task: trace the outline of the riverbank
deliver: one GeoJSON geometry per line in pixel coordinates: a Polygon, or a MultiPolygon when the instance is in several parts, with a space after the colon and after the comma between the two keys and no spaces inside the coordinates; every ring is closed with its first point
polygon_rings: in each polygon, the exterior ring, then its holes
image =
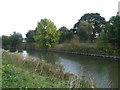
{"type": "Polygon", "coordinates": [[[35,74],[29,72],[25,70],[20,69],[22,68],[14,67],[13,65],[9,64],[5,64],[1,67],[3,68],[2,81],[3,79],[2,84],[2,88],[52,88],[56,87],[57,88],[61,88],[61,87],[65,88],[67,87],[66,83],[68,83],[63,80],[58,80],[55,78],[52,80],[49,79],[49,78],[35,74]],[[52,82],[55,81],[54,83],[52,82]]]}
{"type": "Polygon", "coordinates": [[[120,48],[111,46],[112,45],[100,46],[98,43],[94,42],[95,43],[89,42],[81,42],[76,38],[73,39],[69,42],[61,43],[63,44],[57,44],[54,48],[50,48],[49,50],[54,51],[65,53],[75,54],[79,55],[92,56],[107,58],[110,58],[120,60],[120,51],[119,53],[120,49],[119,51],[120,48]]]}
{"type": "Polygon", "coordinates": [[[21,54],[17,52],[13,53],[12,53],[8,51],[3,51],[2,56],[3,64],[3,68],[2,66],[3,72],[2,76],[3,80],[2,83],[3,88],[11,88],[15,87],[30,88],[42,87],[49,88],[92,88],[93,86],[96,87],[93,84],[86,81],[72,74],[68,73],[64,73],[62,65],[57,65],[59,64],[54,65],[50,63],[47,63],[43,60],[36,60],[31,57],[23,58],[22,58],[21,54]],[[35,78],[30,78],[33,77],[35,78]]]}
{"type": "MultiPolygon", "coordinates": [[[[105,52],[101,50],[96,47],[93,47],[96,45],[91,46],[93,45],[89,46],[85,46],[81,47],[80,45],[79,47],[77,46],[72,45],[74,46],[70,46],[70,44],[65,44],[67,45],[61,44],[56,45],[54,48],[50,48],[46,50],[48,51],[51,52],[63,53],[70,54],[80,55],[91,56],[99,57],[106,58],[110,58],[115,60],[120,61],[120,55],[118,54],[111,54],[105,53],[105,52]]],[[[27,49],[29,49],[37,51],[46,51],[45,49],[32,45],[31,46],[27,46],[27,49]]]]}
{"type": "Polygon", "coordinates": [[[92,56],[105,58],[109,58],[114,59],[120,61],[120,57],[118,56],[107,55],[97,54],[84,53],[80,52],[74,52],[64,51],[52,49],[47,50],[53,52],[63,53],[74,54],[79,55],[92,56]]]}

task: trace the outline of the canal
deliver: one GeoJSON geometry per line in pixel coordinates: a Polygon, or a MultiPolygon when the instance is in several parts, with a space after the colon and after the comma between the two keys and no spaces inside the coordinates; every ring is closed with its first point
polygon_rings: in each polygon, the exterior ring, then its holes
{"type": "Polygon", "coordinates": [[[114,60],[110,59],[103,58],[97,57],[88,56],[76,55],[71,54],[57,53],[41,51],[24,51],[22,52],[25,57],[28,55],[33,57],[34,58],[39,58],[45,60],[49,63],[58,63],[63,65],[64,67],[64,71],[67,72],[73,73],[81,77],[84,77],[84,79],[89,81],[95,84],[97,88],[117,88],[118,86],[118,62],[114,60]]]}

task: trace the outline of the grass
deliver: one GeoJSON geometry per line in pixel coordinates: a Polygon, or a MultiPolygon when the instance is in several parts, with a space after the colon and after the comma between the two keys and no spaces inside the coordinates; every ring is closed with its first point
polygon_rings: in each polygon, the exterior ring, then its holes
{"type": "Polygon", "coordinates": [[[64,42],[63,44],[59,44],[54,47],[54,49],[59,50],[64,50],[72,52],[79,52],[79,51],[83,53],[89,53],[87,52],[92,53],[96,53],[96,48],[98,51],[98,47],[96,43],[84,42],[82,42],[77,39],[73,38],[70,42],[64,42]]]}
{"type": "Polygon", "coordinates": [[[9,64],[5,64],[4,66],[3,64],[3,72],[2,76],[3,80],[2,85],[3,88],[55,88],[53,87],[59,88],[63,87],[64,88],[67,86],[65,81],[61,80],[56,80],[56,78],[53,79],[55,80],[50,80],[46,77],[40,76],[36,74],[31,73],[27,71],[24,71],[19,68],[17,68],[9,64]]]}
{"type": "Polygon", "coordinates": [[[16,53],[11,53],[8,51],[3,51],[2,56],[3,61],[2,72],[2,88],[17,88],[15,87],[24,88],[39,88],[37,87],[43,88],[41,87],[50,88],[83,88],[90,88],[94,86],[93,84],[81,79],[74,75],[69,73],[64,73],[63,68],[63,66],[61,65],[56,64],[54,65],[50,63],[47,63],[43,60],[36,60],[31,57],[29,57],[25,59],[23,59],[20,53],[14,52],[16,53]]]}
{"type": "Polygon", "coordinates": [[[117,52],[119,51],[117,47],[116,49],[114,46],[107,45],[107,46],[97,44],[99,43],[85,42],[79,41],[79,39],[77,38],[73,38],[72,40],[68,42],[64,42],[63,44],[57,44],[53,49],[62,51],[75,52],[86,53],[91,54],[95,54],[110,55],[115,55],[119,56],[120,54],[117,52]]]}

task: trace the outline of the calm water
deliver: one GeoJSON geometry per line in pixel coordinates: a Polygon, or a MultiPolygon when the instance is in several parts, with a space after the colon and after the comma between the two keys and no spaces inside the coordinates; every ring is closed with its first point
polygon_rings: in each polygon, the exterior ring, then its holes
{"type": "Polygon", "coordinates": [[[30,55],[31,56],[35,58],[39,58],[48,61],[46,62],[54,63],[58,63],[63,64],[65,72],[68,72],[73,73],[81,77],[84,76],[85,76],[85,79],[92,82],[93,83],[99,88],[117,88],[118,86],[118,62],[116,61],[111,60],[113,59],[105,59],[96,57],[86,56],[77,55],[67,54],[54,53],[50,52],[46,52],[40,51],[42,52],[30,51],[24,51],[22,52],[24,56],[30,55]]]}

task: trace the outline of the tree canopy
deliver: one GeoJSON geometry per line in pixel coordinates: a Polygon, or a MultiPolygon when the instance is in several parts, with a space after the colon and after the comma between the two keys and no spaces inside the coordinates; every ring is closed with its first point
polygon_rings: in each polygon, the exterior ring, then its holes
{"type": "Polygon", "coordinates": [[[73,35],[72,31],[71,31],[64,26],[59,29],[60,33],[59,43],[63,43],[63,42],[68,40],[69,41],[72,39],[73,35]]]}
{"type": "Polygon", "coordinates": [[[59,32],[58,32],[56,27],[53,22],[45,18],[46,19],[42,19],[40,20],[42,21],[38,22],[36,34],[34,37],[36,42],[42,47],[49,48],[54,46],[56,42],[57,43],[59,39],[59,32]]]}
{"type": "Polygon", "coordinates": [[[34,37],[35,35],[36,30],[29,30],[26,35],[26,39],[27,43],[34,43],[35,41],[34,37]]]}
{"type": "Polygon", "coordinates": [[[86,13],[88,14],[84,14],[78,22],[74,25],[74,29],[76,29],[76,31],[79,27],[79,25],[81,21],[85,21],[91,24],[92,26],[92,31],[91,40],[92,42],[95,38],[97,33],[99,34],[101,32],[105,25],[105,18],[100,16],[100,14],[98,13],[86,13]]]}
{"type": "Polygon", "coordinates": [[[99,37],[98,38],[98,42],[101,48],[102,47],[104,49],[106,49],[108,47],[114,47],[112,48],[116,49],[117,53],[120,53],[120,16],[113,16],[113,18],[112,16],[108,22],[106,22],[105,29],[101,32],[99,37]]]}
{"type": "Polygon", "coordinates": [[[23,39],[21,34],[16,32],[12,32],[14,33],[10,35],[10,45],[14,47],[15,45],[15,47],[21,43],[22,43],[22,41],[23,39]]]}
{"type": "Polygon", "coordinates": [[[12,49],[16,50],[17,46],[18,48],[19,46],[22,42],[23,39],[21,34],[16,32],[12,32],[14,33],[9,36],[7,36],[3,35],[2,38],[2,48],[7,49],[12,49]]]}
{"type": "Polygon", "coordinates": [[[11,44],[10,43],[9,36],[2,35],[2,48],[7,49],[9,47],[7,46],[11,44]]]}
{"type": "Polygon", "coordinates": [[[78,28],[77,29],[77,34],[79,38],[79,40],[83,40],[84,41],[89,40],[92,30],[92,25],[86,21],[81,21],[79,24],[78,28]]]}
{"type": "Polygon", "coordinates": [[[114,16],[110,18],[110,19],[106,24],[106,26],[104,32],[106,37],[107,43],[110,43],[117,46],[120,46],[120,16],[114,16]]]}

